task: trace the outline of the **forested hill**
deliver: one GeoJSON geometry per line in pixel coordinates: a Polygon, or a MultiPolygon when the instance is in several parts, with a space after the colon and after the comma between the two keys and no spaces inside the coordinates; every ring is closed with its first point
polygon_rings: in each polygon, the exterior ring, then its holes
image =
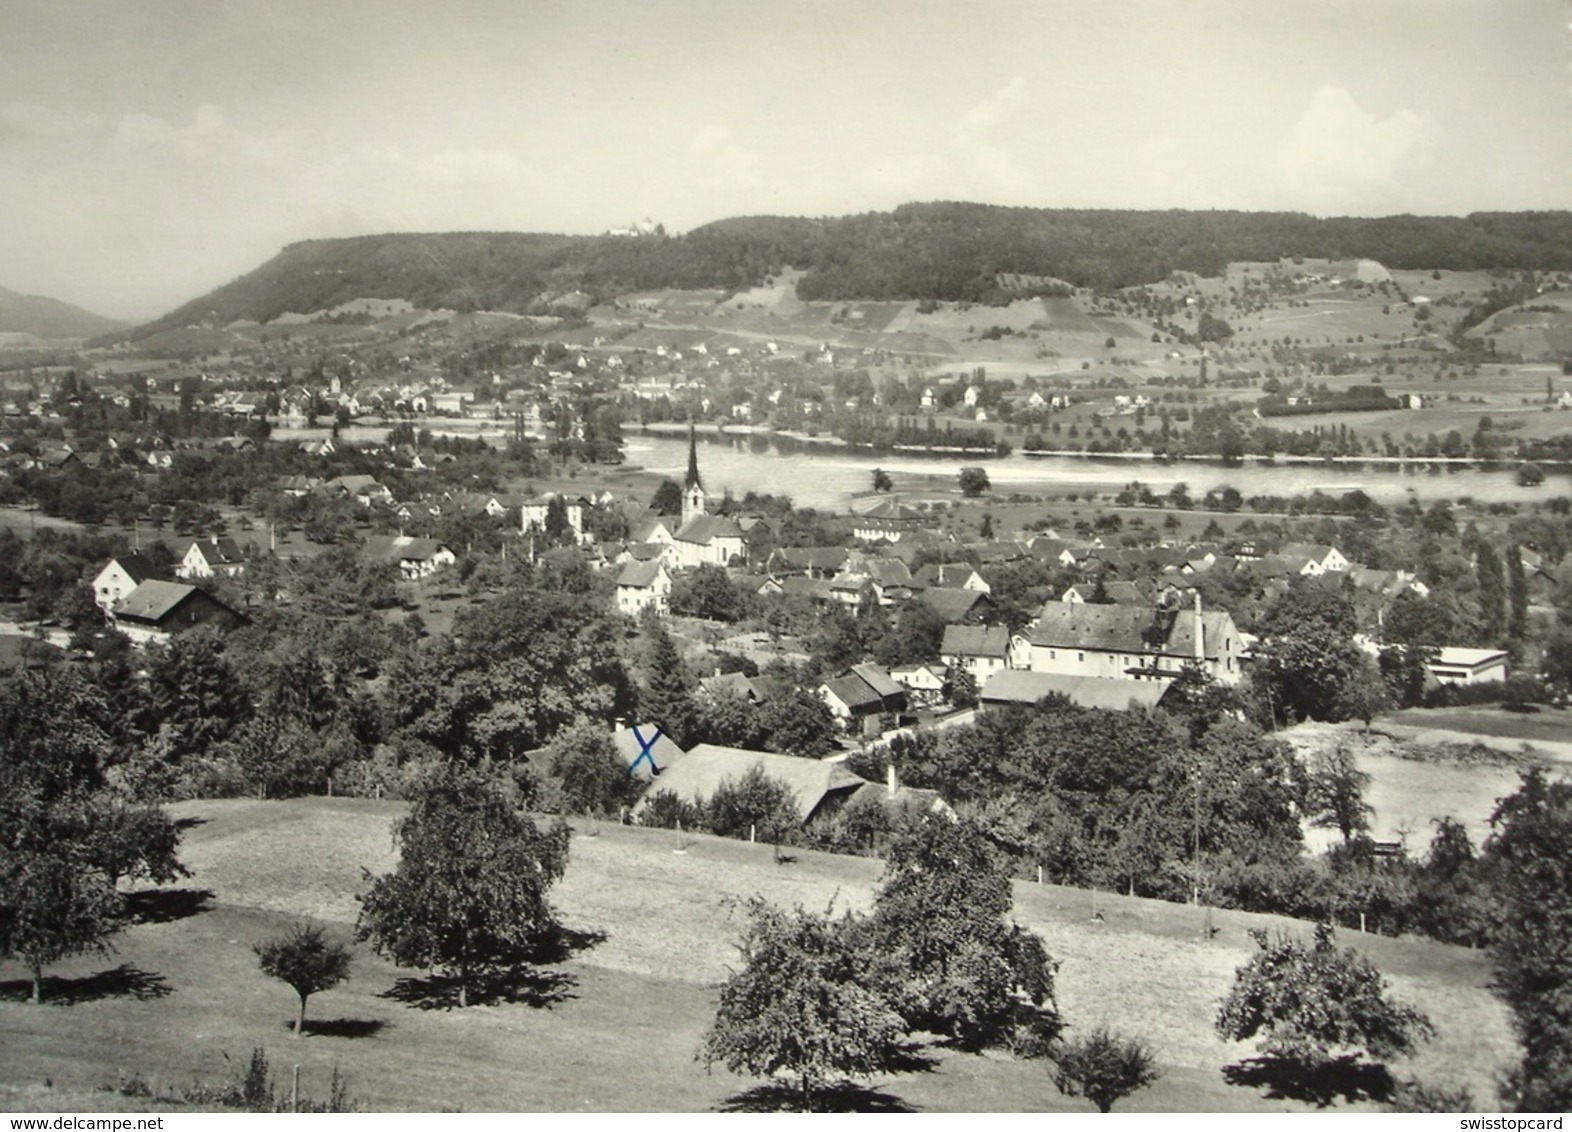
{"type": "Polygon", "coordinates": [[[28,334],[41,339],[59,339],[84,338],[124,327],[125,323],[104,317],[68,303],[48,297],[19,293],[0,286],[0,332],[28,334]]]}
{"type": "Polygon", "coordinates": [[[787,264],[804,270],[798,293],[804,299],[990,300],[1001,297],[999,276],[1040,277],[1103,289],[1162,280],[1177,269],[1215,276],[1229,261],[1270,261],[1287,256],[1340,259],[1368,257],[1398,268],[1572,270],[1572,212],[1484,213],[1462,217],[1317,218],[1297,213],[1027,209],[960,203],[909,204],[888,212],[824,219],[756,217],[726,219],[677,237],[575,236],[511,233],[396,234],[298,243],[256,270],[134,332],[139,334],[181,325],[271,319],[286,312],[312,313],[360,297],[408,300],[417,307],[542,312],[562,304],[658,287],[744,289],[787,264]]]}

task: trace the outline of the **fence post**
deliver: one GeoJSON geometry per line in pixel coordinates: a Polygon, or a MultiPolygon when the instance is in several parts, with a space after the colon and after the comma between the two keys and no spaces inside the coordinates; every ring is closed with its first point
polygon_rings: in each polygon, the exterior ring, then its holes
{"type": "Polygon", "coordinates": [[[300,1065],[296,1063],[293,1067],[291,1094],[291,1113],[298,1112],[299,1089],[300,1073],[300,1065]]]}

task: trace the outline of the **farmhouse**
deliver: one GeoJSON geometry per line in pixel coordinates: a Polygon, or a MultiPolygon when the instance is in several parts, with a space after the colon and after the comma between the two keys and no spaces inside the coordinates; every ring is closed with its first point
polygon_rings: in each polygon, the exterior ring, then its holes
{"type": "Polygon", "coordinates": [[[667,771],[686,752],[655,723],[644,723],[628,727],[621,727],[613,732],[612,741],[629,775],[647,782],[667,771]]]}
{"type": "Polygon", "coordinates": [[[856,664],[838,676],[821,684],[818,693],[830,709],[832,715],[848,730],[860,730],[865,734],[878,734],[881,716],[902,710],[906,707],[906,690],[891,678],[888,672],[871,663],[856,664]]]}
{"type": "Polygon", "coordinates": [[[667,793],[692,804],[712,798],[721,785],[735,785],[756,768],[783,785],[791,793],[800,823],[805,826],[838,810],[856,792],[868,783],[838,763],[709,744],[700,744],[665,769],[634,809],[635,818],[644,811],[656,794],[667,793]]]}
{"type": "Polygon", "coordinates": [[[364,552],[369,560],[396,564],[405,580],[415,580],[426,577],[445,567],[453,565],[456,561],[455,553],[444,544],[434,539],[399,536],[374,536],[366,540],[364,552]]]}
{"type": "Polygon", "coordinates": [[[92,582],[95,602],[105,613],[109,612],[141,583],[159,575],[149,559],[139,553],[132,553],[113,558],[101,569],[92,582]]]}
{"type": "Polygon", "coordinates": [[[135,644],[165,641],[176,634],[206,623],[211,623],[227,628],[244,622],[244,616],[206,592],[190,585],[149,578],[137,586],[110,612],[111,623],[135,644]]]}
{"type": "Polygon", "coordinates": [[[174,569],[175,576],[183,579],[210,578],[220,574],[230,577],[238,576],[244,573],[245,565],[239,546],[231,539],[214,536],[207,541],[193,540],[180,557],[174,569]]]}
{"type": "Polygon", "coordinates": [[[1148,708],[1157,706],[1173,682],[1169,679],[1133,680],[1096,676],[1010,670],[997,672],[980,690],[980,703],[985,708],[999,708],[1011,706],[1029,706],[1052,694],[1063,695],[1078,707],[1112,710],[1125,710],[1132,706],[1148,708]]]}

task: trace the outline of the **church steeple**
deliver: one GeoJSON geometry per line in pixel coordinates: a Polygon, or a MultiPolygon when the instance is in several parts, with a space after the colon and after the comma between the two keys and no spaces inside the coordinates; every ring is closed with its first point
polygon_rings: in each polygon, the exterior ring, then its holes
{"type": "Polygon", "coordinates": [[[706,497],[702,485],[698,468],[695,430],[690,422],[688,465],[684,483],[682,514],[683,525],[706,513],[706,497]]]}
{"type": "Polygon", "coordinates": [[[690,422],[688,462],[684,485],[685,490],[695,487],[702,487],[698,467],[696,449],[696,437],[694,427],[690,422]]]}

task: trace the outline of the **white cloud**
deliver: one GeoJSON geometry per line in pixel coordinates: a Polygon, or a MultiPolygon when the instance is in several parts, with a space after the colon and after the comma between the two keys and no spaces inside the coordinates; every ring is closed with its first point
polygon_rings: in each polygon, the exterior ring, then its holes
{"type": "Polygon", "coordinates": [[[729,191],[754,188],[763,181],[763,164],[758,155],[737,142],[728,128],[712,125],[700,129],[690,140],[685,157],[684,177],[693,187],[708,191],[729,191]]]}
{"type": "Polygon", "coordinates": [[[1030,106],[1030,97],[1023,77],[1017,76],[989,98],[966,112],[959,121],[951,139],[951,150],[967,187],[983,191],[985,198],[1016,197],[1031,192],[1036,179],[1021,164],[1011,146],[999,135],[1030,106]]]}
{"type": "Polygon", "coordinates": [[[1361,108],[1347,89],[1328,85],[1317,89],[1304,113],[1279,144],[1276,156],[1277,175],[1289,196],[1316,212],[1365,214],[1412,208],[1415,184],[1420,184],[1440,136],[1440,128],[1430,115],[1402,108],[1381,119],[1361,108]]]}

